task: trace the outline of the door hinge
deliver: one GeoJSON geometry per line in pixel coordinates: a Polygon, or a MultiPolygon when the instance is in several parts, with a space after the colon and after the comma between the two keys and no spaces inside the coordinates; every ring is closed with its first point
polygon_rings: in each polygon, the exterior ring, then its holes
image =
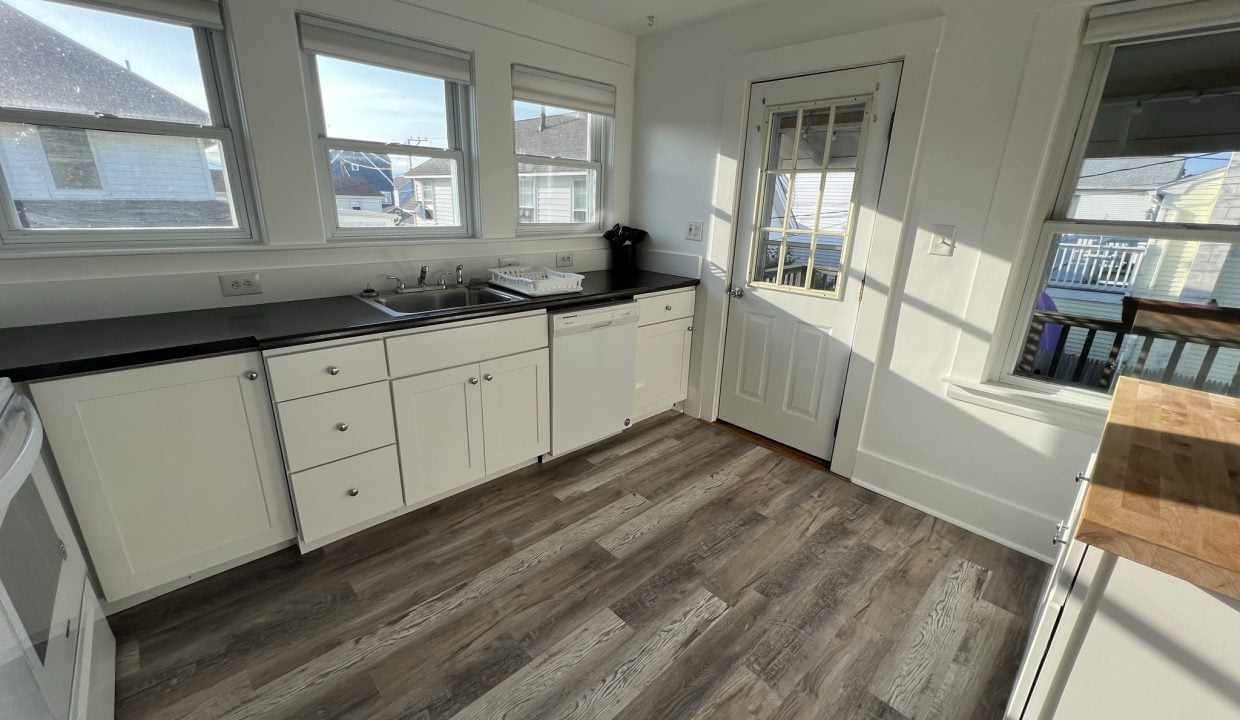
{"type": "Polygon", "coordinates": [[[838,415],[834,422],[833,437],[838,437],[838,432],[840,425],[840,418],[838,415]]]}
{"type": "Polygon", "coordinates": [[[863,275],[860,286],[859,290],[858,301],[860,303],[863,297],[865,288],[866,279],[863,275]]]}

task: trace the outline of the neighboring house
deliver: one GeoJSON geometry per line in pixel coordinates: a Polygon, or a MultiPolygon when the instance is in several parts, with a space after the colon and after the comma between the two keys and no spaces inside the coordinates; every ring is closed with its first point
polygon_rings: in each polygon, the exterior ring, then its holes
{"type": "MultiPolygon", "coordinates": [[[[0,166],[22,226],[33,229],[143,227],[228,227],[236,225],[217,148],[209,140],[0,123],[0,166]]],[[[45,109],[100,112],[209,125],[208,113],[8,5],[0,1],[0,95],[20,106],[23,98],[37,97],[45,109]]]]}
{"type": "MultiPolygon", "coordinates": [[[[584,223],[589,220],[590,194],[594,192],[587,171],[574,168],[537,165],[535,169],[519,172],[518,203],[519,221],[529,223],[584,223]]],[[[585,112],[571,112],[515,121],[516,145],[524,150],[526,154],[548,157],[570,157],[588,145],[589,123],[585,112]]]]}
{"type": "MultiPolygon", "coordinates": [[[[809,261],[811,236],[807,234],[815,229],[815,213],[819,218],[817,225],[820,235],[813,262],[815,276],[811,284],[814,289],[833,289],[837,280],[850,211],[854,175],[849,173],[827,173],[825,181],[820,173],[799,173],[791,191],[791,203],[789,203],[789,181],[786,175],[777,176],[771,201],[770,226],[781,226],[787,206],[788,243],[784,260],[782,285],[803,285],[809,261]],[[819,184],[823,186],[822,205],[818,205],[819,184]]],[[[764,262],[763,280],[774,283],[778,259],[769,253],[764,262]]]]}
{"type": "Polygon", "coordinates": [[[402,202],[398,209],[402,216],[408,216],[417,224],[434,225],[438,224],[453,225],[459,224],[456,211],[456,179],[453,174],[452,164],[449,160],[433,158],[416,165],[405,173],[406,184],[401,193],[402,202]]]}

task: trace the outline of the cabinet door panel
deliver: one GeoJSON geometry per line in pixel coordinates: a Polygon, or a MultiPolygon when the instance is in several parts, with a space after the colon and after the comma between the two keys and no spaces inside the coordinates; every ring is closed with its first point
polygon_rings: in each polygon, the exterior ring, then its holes
{"type": "Polygon", "coordinates": [[[549,378],[549,356],[546,348],[481,363],[483,422],[486,472],[494,473],[548,452],[550,447],[549,378]]]}
{"type": "Polygon", "coordinates": [[[639,328],[637,347],[637,382],[635,390],[635,417],[640,418],[668,409],[675,403],[687,398],[687,389],[691,340],[691,319],[682,319],[645,326],[639,328]]]}
{"type": "Polygon", "coordinates": [[[481,478],[485,475],[484,465],[480,373],[478,365],[474,364],[392,381],[392,388],[406,504],[414,504],[443,495],[460,486],[481,478]]]}
{"type": "Polygon", "coordinates": [[[213,567],[294,537],[291,511],[268,393],[262,379],[249,380],[245,373],[262,371],[258,354],[242,354],[58,380],[32,385],[32,392],[48,430],[48,435],[107,599],[113,601],[213,567]]]}

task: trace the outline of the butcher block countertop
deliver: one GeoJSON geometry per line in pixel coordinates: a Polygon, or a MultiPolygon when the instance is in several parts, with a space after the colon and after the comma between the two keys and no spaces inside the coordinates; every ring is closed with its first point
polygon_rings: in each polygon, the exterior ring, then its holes
{"type": "Polygon", "coordinates": [[[1225,595],[1240,600],[1240,399],[1126,377],[1118,382],[1084,504],[1076,537],[1087,543],[1225,595]]]}

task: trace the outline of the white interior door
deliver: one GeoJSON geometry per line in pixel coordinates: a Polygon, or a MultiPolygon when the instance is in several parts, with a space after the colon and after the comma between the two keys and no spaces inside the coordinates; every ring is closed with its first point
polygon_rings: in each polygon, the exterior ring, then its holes
{"type": "Polygon", "coordinates": [[[752,89],[733,264],[719,418],[823,459],[830,460],[870,243],[901,65],[895,62],[754,84],[752,89]]]}

